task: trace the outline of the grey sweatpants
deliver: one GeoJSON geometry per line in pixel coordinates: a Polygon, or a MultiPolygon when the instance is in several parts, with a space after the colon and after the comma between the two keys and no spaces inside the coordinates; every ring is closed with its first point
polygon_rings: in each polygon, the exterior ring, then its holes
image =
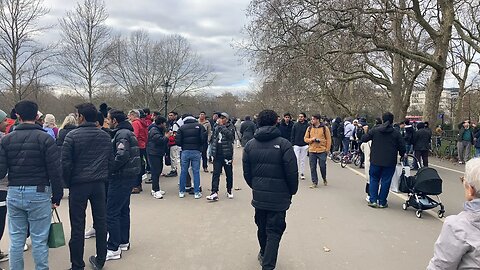
{"type": "Polygon", "coordinates": [[[465,162],[469,160],[470,158],[472,144],[468,141],[462,141],[457,143],[458,153],[458,160],[462,162],[465,162]]]}

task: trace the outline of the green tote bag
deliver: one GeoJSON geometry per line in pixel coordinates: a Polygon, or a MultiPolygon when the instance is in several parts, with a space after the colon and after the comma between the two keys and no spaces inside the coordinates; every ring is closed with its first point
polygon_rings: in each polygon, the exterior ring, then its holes
{"type": "Polygon", "coordinates": [[[60,247],[65,246],[65,238],[64,234],[63,225],[60,220],[57,210],[57,209],[52,210],[52,215],[53,221],[50,226],[49,236],[48,240],[48,244],[49,248],[56,248],[60,247]],[[57,218],[58,222],[55,222],[55,219],[53,213],[54,212],[57,218]]]}

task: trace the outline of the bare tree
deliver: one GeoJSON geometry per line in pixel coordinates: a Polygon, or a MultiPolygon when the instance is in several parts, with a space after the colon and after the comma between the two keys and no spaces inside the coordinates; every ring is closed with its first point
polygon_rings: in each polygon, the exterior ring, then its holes
{"type": "Polygon", "coordinates": [[[148,107],[153,106],[158,107],[162,106],[159,93],[162,89],[165,77],[165,71],[161,57],[160,44],[151,40],[147,32],[143,31],[134,31],[127,40],[119,37],[112,43],[111,57],[109,59],[109,64],[107,72],[110,78],[121,88],[128,93],[132,105],[148,107]]]}
{"type": "Polygon", "coordinates": [[[45,28],[39,25],[39,20],[48,13],[48,9],[42,7],[43,1],[39,0],[0,0],[0,82],[5,85],[4,89],[0,90],[0,94],[14,103],[23,99],[34,92],[38,88],[33,86],[42,78],[48,75],[50,66],[49,61],[52,56],[49,52],[50,47],[43,46],[33,39],[35,36],[43,32],[45,28]]]}
{"type": "Polygon", "coordinates": [[[108,74],[111,80],[127,93],[133,106],[152,106],[163,109],[164,105],[163,101],[165,89],[163,85],[166,79],[171,87],[166,90],[168,99],[174,101],[171,109],[181,105],[179,97],[194,93],[211,85],[213,79],[211,68],[202,62],[201,58],[195,53],[186,39],[178,35],[168,36],[153,42],[146,31],[138,31],[131,34],[129,39],[118,38],[113,42],[111,55],[109,59],[108,74]]]}
{"type": "MultiPolygon", "coordinates": [[[[191,47],[188,41],[183,37],[179,35],[171,35],[161,40],[159,44],[161,54],[160,56],[163,63],[163,69],[165,73],[165,78],[171,85],[168,94],[169,99],[173,96],[180,97],[183,95],[197,92],[210,86],[215,78],[214,78],[211,67],[203,62],[201,58],[191,47]]],[[[182,103],[177,102],[170,108],[174,109],[182,103]]]]}
{"type": "Polygon", "coordinates": [[[99,88],[105,83],[104,72],[107,65],[108,47],[111,39],[111,31],[105,23],[108,17],[103,0],[84,0],[84,3],[77,3],[75,10],[67,12],[66,16],[60,20],[60,26],[62,31],[61,36],[60,54],[58,58],[59,66],[58,73],[64,81],[78,93],[82,95],[86,93],[90,102],[99,88]]]}
{"type": "MultiPolygon", "coordinates": [[[[343,78],[349,80],[353,78],[367,78],[391,91],[393,100],[392,107],[395,111],[404,112],[409,105],[409,92],[426,65],[430,67],[431,74],[426,87],[427,102],[425,106],[424,116],[427,121],[435,122],[446,71],[446,62],[455,11],[453,1],[389,0],[385,1],[369,0],[365,1],[349,0],[332,1],[324,0],[292,0],[253,0],[249,10],[249,15],[254,18],[247,29],[252,41],[250,45],[264,70],[271,70],[266,65],[279,58],[287,61],[298,58],[314,60],[320,68],[317,72],[328,72],[328,65],[336,64],[336,58],[341,54],[354,54],[353,66],[349,64],[334,71],[344,70],[351,75],[343,78]],[[384,53],[387,59],[391,59],[391,66],[385,65],[385,61],[376,61],[379,53],[384,53]],[[406,70],[410,73],[409,77],[404,76],[406,70]],[[408,32],[413,28],[415,32],[408,32]],[[362,63],[360,59],[366,57],[362,63]]],[[[317,79],[324,90],[331,80],[330,76],[323,76],[327,80],[322,82],[317,79]]]]}

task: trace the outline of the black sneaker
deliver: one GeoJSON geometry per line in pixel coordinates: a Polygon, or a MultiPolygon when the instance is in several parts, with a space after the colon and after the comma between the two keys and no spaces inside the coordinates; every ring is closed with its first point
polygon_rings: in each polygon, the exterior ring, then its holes
{"type": "Polygon", "coordinates": [[[173,171],[169,172],[166,176],[165,174],[165,177],[176,177],[178,175],[177,172],[178,171],[173,171]]]}
{"type": "Polygon", "coordinates": [[[260,253],[262,252],[259,252],[257,258],[260,264],[260,266],[263,266],[263,262],[264,256],[260,253]]]}
{"type": "Polygon", "coordinates": [[[0,262],[4,262],[9,260],[8,254],[4,253],[5,252],[0,251],[0,262]]]}
{"type": "Polygon", "coordinates": [[[97,256],[92,256],[89,258],[89,262],[91,263],[93,269],[95,270],[99,270],[103,269],[103,265],[100,265],[97,260],[96,257],[97,256]]]}

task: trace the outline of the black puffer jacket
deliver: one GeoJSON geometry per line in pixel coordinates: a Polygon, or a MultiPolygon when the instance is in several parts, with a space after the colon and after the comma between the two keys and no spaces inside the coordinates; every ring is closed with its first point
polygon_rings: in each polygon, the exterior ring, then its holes
{"type": "Polygon", "coordinates": [[[252,204],[255,208],[272,211],[285,211],[290,207],[292,196],[298,191],[298,172],[297,161],[291,143],[287,140],[281,137],[281,133],[275,126],[260,127],[255,134],[255,138],[248,143],[244,149],[243,158],[243,169],[244,177],[247,183],[252,189],[253,197],[252,204]]]}
{"type": "Polygon", "coordinates": [[[245,146],[248,141],[252,139],[253,139],[256,128],[256,127],[255,123],[250,120],[247,120],[243,122],[240,127],[241,138],[241,142],[242,146],[245,146]]]}
{"type": "Polygon", "coordinates": [[[426,151],[430,149],[431,139],[431,133],[427,128],[423,128],[416,131],[413,136],[412,141],[414,148],[412,148],[416,151],[426,151]]]}
{"type": "Polygon", "coordinates": [[[369,132],[362,137],[362,141],[365,142],[372,141],[370,159],[371,164],[378,166],[391,167],[397,164],[398,155],[403,156],[406,150],[405,143],[400,133],[394,129],[392,125],[388,123],[386,123],[373,128],[369,130],[369,132]]]}
{"type": "Polygon", "coordinates": [[[415,133],[415,131],[412,125],[409,125],[405,126],[405,133],[403,138],[405,142],[406,145],[412,145],[413,143],[413,137],[415,133]]]}
{"type": "Polygon", "coordinates": [[[113,137],[112,141],[114,157],[112,165],[110,167],[110,173],[117,178],[121,179],[132,178],[132,181],[140,172],[140,168],[141,164],[140,159],[140,151],[137,140],[133,132],[133,127],[128,121],[124,121],[119,123],[116,129],[112,130],[113,137]]]}
{"type": "Polygon", "coordinates": [[[234,136],[234,126],[228,123],[226,126],[220,125],[218,124],[212,137],[212,145],[211,143],[212,154],[214,158],[224,158],[229,160],[233,159],[233,154],[234,154],[233,150],[234,136]]]}
{"type": "Polygon", "coordinates": [[[307,121],[302,122],[304,123],[299,122],[295,123],[292,129],[291,137],[291,141],[293,145],[298,146],[306,146],[307,144],[306,142],[305,144],[304,137],[309,125],[307,121]]]}
{"type": "Polygon", "coordinates": [[[2,179],[8,174],[8,186],[51,186],[52,192],[52,203],[59,205],[60,201],[63,196],[63,184],[59,151],[54,139],[39,126],[35,124],[21,124],[16,127],[14,131],[3,137],[0,143],[0,179],[2,179]]]}
{"type": "Polygon", "coordinates": [[[56,138],[56,142],[57,146],[62,147],[66,136],[69,132],[77,128],[77,126],[73,125],[66,125],[64,128],[60,129],[58,133],[58,137],[56,138]]]}
{"type": "Polygon", "coordinates": [[[206,143],[207,145],[208,136],[206,130],[195,118],[191,117],[184,118],[184,123],[179,129],[176,134],[175,139],[175,143],[183,149],[181,150],[194,150],[201,151],[206,143]]]}
{"type": "Polygon", "coordinates": [[[111,163],[113,157],[113,153],[111,147],[111,139],[107,133],[96,127],[95,123],[90,123],[86,122],[67,134],[61,152],[63,172],[65,185],[69,187],[79,184],[94,182],[107,181],[109,170],[109,162],[111,163]]]}
{"type": "Polygon", "coordinates": [[[283,120],[282,121],[278,128],[279,128],[282,137],[290,141],[291,139],[292,129],[294,125],[293,122],[290,121],[288,124],[283,120]]]}
{"type": "Polygon", "coordinates": [[[166,152],[168,143],[168,139],[165,135],[165,130],[154,124],[153,124],[151,125],[150,125],[148,134],[147,153],[148,155],[159,156],[164,156],[166,152]]]}

